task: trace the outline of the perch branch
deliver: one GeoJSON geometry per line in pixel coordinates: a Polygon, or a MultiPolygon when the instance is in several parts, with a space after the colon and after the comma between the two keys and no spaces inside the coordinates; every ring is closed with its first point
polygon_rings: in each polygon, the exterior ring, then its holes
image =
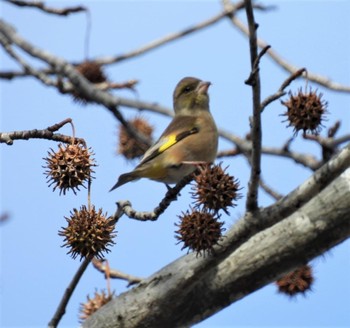
{"type": "Polygon", "coordinates": [[[191,182],[193,178],[193,174],[190,174],[182,179],[180,182],[175,185],[175,187],[169,189],[163,199],[159,204],[153,211],[149,211],[139,212],[133,209],[131,204],[128,200],[124,201],[119,201],[115,204],[117,204],[117,210],[115,216],[115,221],[118,221],[120,217],[125,213],[129,218],[141,221],[153,221],[157,220],[160,215],[167,209],[172,202],[176,200],[179,193],[187,184],[191,182]]]}

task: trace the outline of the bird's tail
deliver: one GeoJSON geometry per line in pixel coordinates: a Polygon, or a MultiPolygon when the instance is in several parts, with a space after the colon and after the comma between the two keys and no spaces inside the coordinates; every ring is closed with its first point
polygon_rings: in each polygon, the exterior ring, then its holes
{"type": "Polygon", "coordinates": [[[139,179],[139,177],[134,171],[132,172],[131,172],[120,175],[117,182],[109,191],[113,191],[115,189],[128,182],[139,179]]]}

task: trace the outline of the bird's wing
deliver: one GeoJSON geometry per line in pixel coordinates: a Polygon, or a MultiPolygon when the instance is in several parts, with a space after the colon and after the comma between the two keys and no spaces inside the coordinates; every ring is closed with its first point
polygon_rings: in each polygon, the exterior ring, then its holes
{"type": "Polygon", "coordinates": [[[196,126],[196,116],[176,116],[163,133],[156,143],[149,148],[144,155],[139,165],[139,166],[153,159],[171,147],[187,137],[191,135],[199,132],[199,130],[196,126]]]}

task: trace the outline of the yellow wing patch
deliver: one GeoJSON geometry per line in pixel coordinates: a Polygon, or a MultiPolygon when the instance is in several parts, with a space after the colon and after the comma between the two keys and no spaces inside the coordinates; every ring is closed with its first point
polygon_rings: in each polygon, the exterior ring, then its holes
{"type": "Polygon", "coordinates": [[[183,139],[191,135],[199,132],[199,128],[195,127],[191,129],[191,130],[178,133],[179,134],[172,134],[166,137],[163,137],[146,152],[138,167],[149,161],[153,159],[183,139]]]}
{"type": "Polygon", "coordinates": [[[171,135],[167,137],[168,140],[161,146],[159,147],[158,152],[161,153],[178,142],[178,140],[177,135],[173,134],[175,135],[171,135]]]}

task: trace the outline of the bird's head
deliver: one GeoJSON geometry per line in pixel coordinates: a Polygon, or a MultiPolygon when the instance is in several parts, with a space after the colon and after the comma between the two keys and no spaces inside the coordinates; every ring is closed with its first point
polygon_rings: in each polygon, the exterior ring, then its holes
{"type": "Polygon", "coordinates": [[[203,81],[193,77],[185,77],[178,83],[175,89],[173,96],[174,109],[176,114],[181,113],[186,113],[190,114],[197,110],[209,110],[209,100],[208,89],[211,83],[203,81]]]}

